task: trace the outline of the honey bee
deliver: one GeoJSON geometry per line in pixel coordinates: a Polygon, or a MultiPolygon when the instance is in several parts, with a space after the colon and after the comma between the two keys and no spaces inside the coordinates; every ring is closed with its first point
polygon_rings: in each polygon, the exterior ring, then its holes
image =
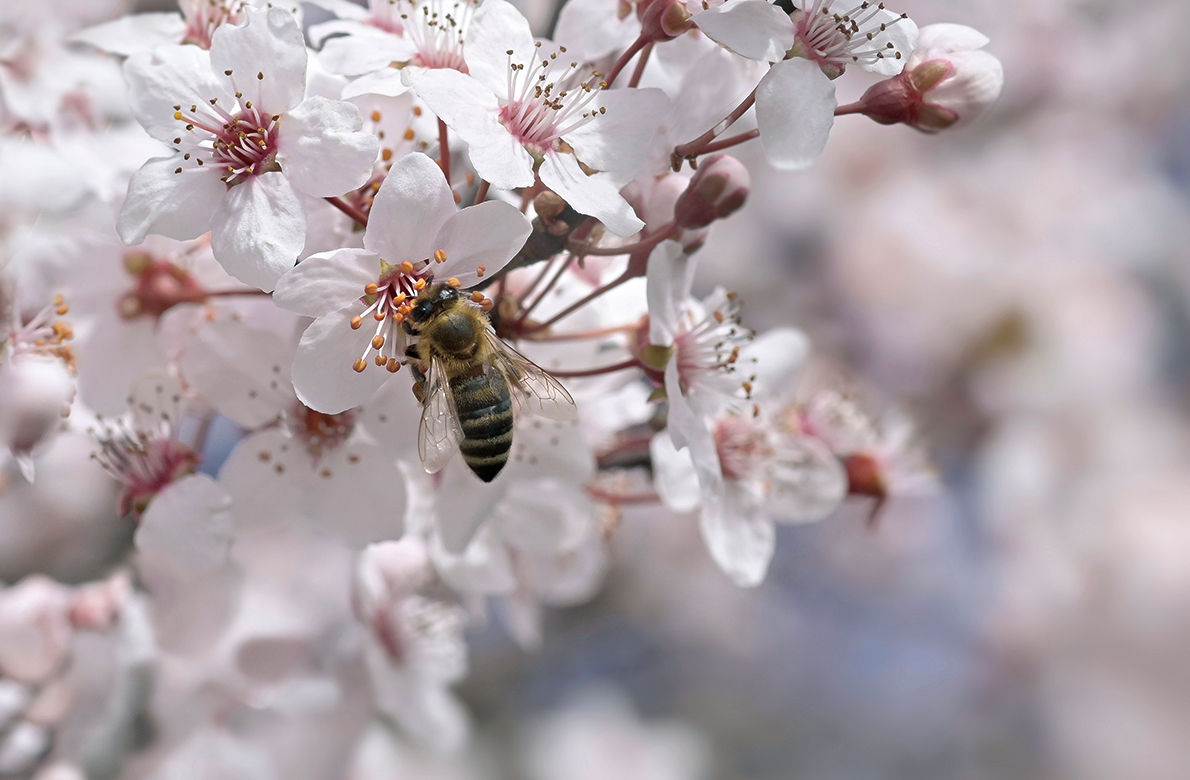
{"type": "Polygon", "coordinates": [[[404,322],[405,330],[418,338],[406,351],[416,379],[413,391],[423,407],[418,436],[419,455],[428,474],[440,471],[457,447],[470,470],[485,483],[493,480],[506,464],[513,439],[514,405],[553,420],[567,421],[575,419],[578,413],[572,397],[558,381],[497,337],[485,312],[448,284],[432,284],[422,291],[413,302],[404,322]]]}

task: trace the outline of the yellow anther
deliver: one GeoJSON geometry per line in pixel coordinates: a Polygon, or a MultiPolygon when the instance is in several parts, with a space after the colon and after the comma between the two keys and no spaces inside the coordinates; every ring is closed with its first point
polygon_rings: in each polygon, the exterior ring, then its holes
{"type": "Polygon", "coordinates": [[[410,141],[414,140],[415,136],[415,131],[411,128],[407,128],[403,135],[405,140],[410,141]]]}
{"type": "Polygon", "coordinates": [[[461,282],[457,277],[452,277],[447,280],[447,284],[452,287],[456,288],[461,286],[461,282]]]}
{"type": "Polygon", "coordinates": [[[447,258],[446,252],[440,248],[435,250],[433,254],[434,260],[438,263],[444,263],[447,258]]]}
{"type": "Polygon", "coordinates": [[[371,113],[371,121],[376,122],[380,122],[382,117],[381,112],[377,110],[373,110],[371,113]]]}
{"type": "Polygon", "coordinates": [[[407,261],[403,261],[399,266],[399,270],[404,274],[409,275],[414,272],[414,267],[411,262],[407,261]]]}
{"type": "Polygon", "coordinates": [[[365,285],[364,291],[366,295],[376,295],[379,289],[377,283],[369,283],[365,285]]]}
{"type": "Polygon", "coordinates": [[[401,365],[396,359],[390,357],[387,362],[386,369],[391,373],[396,373],[399,369],[401,365]]]}
{"type": "Polygon", "coordinates": [[[481,304],[480,303],[481,309],[485,312],[489,312],[493,308],[494,304],[490,299],[485,298],[481,304]]]}
{"type": "Polygon", "coordinates": [[[375,335],[371,343],[373,348],[379,350],[384,346],[385,340],[384,336],[380,335],[375,335]]]}
{"type": "Polygon", "coordinates": [[[386,313],[382,310],[378,308],[373,314],[373,318],[378,322],[382,321],[387,317],[386,313]]]}
{"type": "Polygon", "coordinates": [[[174,119],[176,120],[181,120],[184,118],[182,113],[179,111],[174,113],[174,119]]]}
{"type": "Polygon", "coordinates": [[[486,267],[483,265],[479,265],[477,268],[477,276],[482,278],[486,272],[486,267]]]}
{"type": "Polygon", "coordinates": [[[382,160],[386,162],[392,159],[393,155],[393,151],[388,148],[383,148],[381,154],[382,160]]]}
{"type": "Polygon", "coordinates": [[[719,311],[714,311],[714,317],[718,323],[722,323],[724,320],[724,315],[719,311]]]}
{"type": "Polygon", "coordinates": [[[359,315],[352,318],[350,325],[353,330],[358,330],[362,325],[362,319],[359,315]]]}
{"type": "Polygon", "coordinates": [[[376,366],[383,367],[386,365],[388,358],[382,355],[378,354],[375,359],[376,366]]]}
{"type": "Polygon", "coordinates": [[[365,369],[367,364],[363,358],[358,358],[353,365],[353,370],[358,373],[362,373],[365,369]]]}
{"type": "Polygon", "coordinates": [[[393,297],[393,303],[397,305],[401,304],[407,299],[407,295],[402,291],[393,297]]]}
{"type": "Polygon", "coordinates": [[[423,113],[423,109],[419,106],[414,106],[412,111],[415,116],[421,116],[423,113]]]}
{"type": "Polygon", "coordinates": [[[473,302],[477,303],[481,303],[485,297],[481,291],[475,291],[471,294],[470,298],[473,302]]]}

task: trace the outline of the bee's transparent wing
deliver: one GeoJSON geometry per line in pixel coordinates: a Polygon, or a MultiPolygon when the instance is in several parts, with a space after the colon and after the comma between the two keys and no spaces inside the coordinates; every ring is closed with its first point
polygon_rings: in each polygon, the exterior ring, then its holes
{"type": "Polygon", "coordinates": [[[493,363],[505,376],[514,395],[520,404],[533,413],[552,420],[569,421],[577,419],[577,408],[571,396],[558,380],[507,344],[489,330],[485,334],[494,356],[493,363]]]}
{"type": "Polygon", "coordinates": [[[423,397],[423,407],[418,436],[418,451],[425,471],[432,474],[442,469],[453,454],[463,436],[454,400],[445,373],[439,360],[432,357],[423,397]]]}

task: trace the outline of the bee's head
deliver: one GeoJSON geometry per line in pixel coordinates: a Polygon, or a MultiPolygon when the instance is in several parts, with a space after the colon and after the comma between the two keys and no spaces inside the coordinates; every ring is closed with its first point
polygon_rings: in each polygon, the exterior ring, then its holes
{"type": "Polygon", "coordinates": [[[425,322],[443,305],[459,297],[458,289],[446,284],[433,284],[425,289],[415,300],[414,304],[408,316],[416,324],[425,322]]]}

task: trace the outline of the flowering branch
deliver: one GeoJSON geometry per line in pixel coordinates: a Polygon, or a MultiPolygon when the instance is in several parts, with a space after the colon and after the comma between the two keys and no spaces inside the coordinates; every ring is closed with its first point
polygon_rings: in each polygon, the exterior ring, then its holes
{"type": "MultiPolygon", "coordinates": [[[[605,80],[606,88],[610,88],[619,74],[633,57],[650,43],[642,34],[636,39],[614,64],[610,72],[605,80]]],[[[648,55],[642,55],[642,60],[648,55]]]]}
{"type": "Polygon", "coordinates": [[[622,362],[607,366],[591,369],[571,371],[550,370],[550,374],[558,378],[575,378],[595,376],[611,373],[641,366],[635,358],[633,358],[622,362]]]}
{"type": "Polygon", "coordinates": [[[754,105],[756,97],[755,88],[725,119],[718,123],[705,133],[692,141],[676,146],[671,156],[671,162],[675,171],[680,169],[682,160],[693,160],[706,151],[705,147],[740,118],[754,105]]]}
{"type": "Polygon", "coordinates": [[[367,227],[368,223],[368,216],[361,210],[345,201],[339,197],[326,197],[325,200],[351,218],[362,227],[367,227]]]}
{"type": "Polygon", "coordinates": [[[654,42],[651,41],[643,47],[636,67],[628,85],[631,89],[638,86],[654,46],[654,42]]]}
{"type": "Polygon", "coordinates": [[[448,139],[448,131],[446,123],[439,118],[438,123],[439,149],[439,163],[446,180],[449,183],[451,179],[451,163],[448,139]]]}

